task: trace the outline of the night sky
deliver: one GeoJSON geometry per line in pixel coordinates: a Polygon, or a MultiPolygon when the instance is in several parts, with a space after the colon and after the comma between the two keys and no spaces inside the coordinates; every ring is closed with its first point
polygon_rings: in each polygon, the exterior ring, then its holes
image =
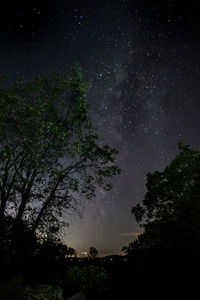
{"type": "Polygon", "coordinates": [[[93,85],[88,93],[88,99],[91,106],[91,116],[102,143],[107,143],[119,149],[118,163],[122,170],[121,176],[113,178],[113,191],[107,192],[97,189],[97,198],[85,205],[82,218],[67,215],[66,219],[71,225],[65,231],[65,242],[80,252],[88,251],[91,246],[96,247],[101,255],[106,254],[119,253],[121,248],[133,240],[141,230],[137,225],[131,213],[131,208],[137,203],[143,200],[147,172],[163,169],[177,153],[177,142],[181,141],[199,150],[200,146],[199,133],[200,129],[200,4],[198,0],[183,1],[119,0],[97,0],[75,1],[60,0],[8,1],[0,10],[0,72],[8,75],[12,78],[23,76],[30,78],[36,75],[60,72],[66,74],[74,63],[80,63],[86,78],[93,85]]]}

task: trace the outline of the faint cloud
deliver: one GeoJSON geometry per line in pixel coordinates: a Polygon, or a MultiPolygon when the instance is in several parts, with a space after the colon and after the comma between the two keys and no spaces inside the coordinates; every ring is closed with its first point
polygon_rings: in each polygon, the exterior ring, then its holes
{"type": "Polygon", "coordinates": [[[122,236],[125,237],[135,237],[135,238],[139,236],[141,233],[142,232],[125,232],[127,233],[122,233],[122,236]]]}

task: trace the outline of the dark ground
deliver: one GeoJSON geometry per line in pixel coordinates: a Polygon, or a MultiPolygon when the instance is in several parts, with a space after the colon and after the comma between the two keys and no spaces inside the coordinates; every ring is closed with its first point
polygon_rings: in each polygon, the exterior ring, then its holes
{"type": "Polygon", "coordinates": [[[1,281],[0,296],[0,300],[18,300],[17,295],[18,291],[26,286],[38,283],[59,285],[63,288],[65,300],[66,299],[76,293],[81,291],[77,284],[72,284],[66,274],[66,268],[76,266],[80,268],[90,265],[94,265],[107,271],[108,278],[104,283],[105,289],[99,291],[97,285],[85,292],[86,299],[146,299],[150,297],[161,299],[177,297],[176,298],[181,300],[182,296],[186,296],[190,299],[194,299],[193,295],[198,292],[199,282],[199,261],[196,254],[188,256],[185,254],[162,254],[156,253],[140,254],[129,258],[121,256],[113,256],[105,258],[93,259],[95,260],[75,259],[61,260],[53,265],[47,267],[43,265],[39,273],[35,272],[37,266],[37,272],[39,267],[35,263],[35,267],[30,268],[25,276],[21,275],[16,278],[10,283],[1,281]]]}

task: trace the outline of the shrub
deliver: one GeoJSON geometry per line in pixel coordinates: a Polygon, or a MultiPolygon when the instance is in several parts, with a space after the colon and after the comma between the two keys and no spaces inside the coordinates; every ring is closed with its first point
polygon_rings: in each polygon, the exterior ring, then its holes
{"type": "Polygon", "coordinates": [[[90,293],[94,291],[97,292],[103,292],[106,288],[106,281],[108,277],[106,270],[101,267],[100,267],[93,265],[87,265],[89,266],[77,267],[79,266],[69,267],[68,270],[68,276],[69,280],[71,283],[76,285],[79,290],[85,293],[90,293]]]}

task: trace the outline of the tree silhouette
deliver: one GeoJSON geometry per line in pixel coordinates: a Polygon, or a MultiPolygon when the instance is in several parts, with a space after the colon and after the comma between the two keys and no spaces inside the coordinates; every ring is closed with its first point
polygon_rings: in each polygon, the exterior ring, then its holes
{"type": "Polygon", "coordinates": [[[94,247],[90,247],[89,252],[89,256],[88,254],[89,258],[93,259],[97,257],[98,255],[98,250],[94,247]]]}
{"type": "Polygon", "coordinates": [[[143,207],[139,204],[133,207],[132,211],[138,223],[144,228],[144,232],[139,236],[137,240],[129,245],[129,249],[124,248],[125,252],[138,248],[144,248],[159,247],[167,249],[177,249],[187,251],[189,250],[200,249],[200,168],[200,152],[192,149],[190,146],[179,143],[179,148],[180,152],[176,157],[162,172],[158,171],[147,174],[147,192],[143,201],[143,207]]]}
{"type": "Polygon", "coordinates": [[[117,150],[106,145],[101,147],[89,117],[89,107],[86,96],[89,85],[84,79],[80,67],[76,65],[72,68],[68,77],[64,77],[60,75],[54,75],[43,77],[38,77],[29,82],[22,79],[10,84],[4,81],[0,87],[0,206],[0,219],[1,237],[4,230],[6,215],[12,216],[15,221],[14,228],[23,221],[34,232],[41,234],[52,232],[56,233],[65,222],[62,218],[63,213],[72,210],[77,213],[82,199],[89,199],[95,196],[96,184],[107,190],[111,189],[109,178],[121,171],[115,164],[117,150]]]}

